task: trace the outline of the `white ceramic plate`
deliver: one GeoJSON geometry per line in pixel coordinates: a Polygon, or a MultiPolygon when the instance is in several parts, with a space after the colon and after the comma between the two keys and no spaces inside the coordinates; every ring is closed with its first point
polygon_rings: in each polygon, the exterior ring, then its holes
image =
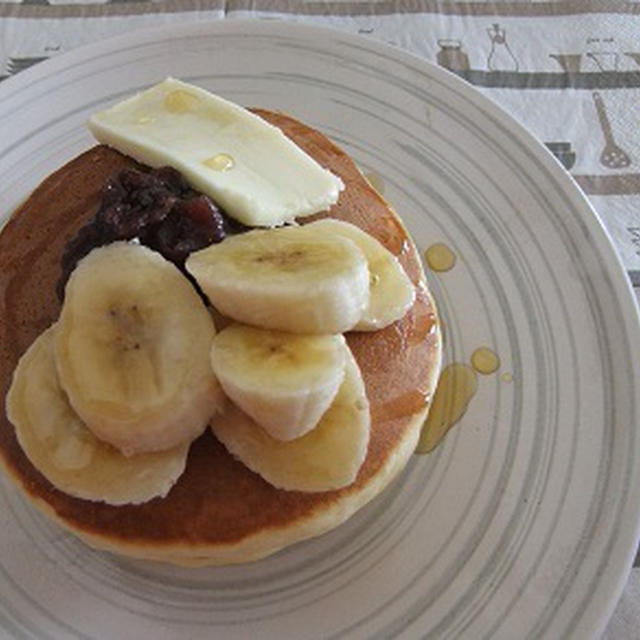
{"type": "Polygon", "coordinates": [[[602,630],[624,584],[636,545],[640,507],[640,445],[637,438],[640,334],[633,299],[609,240],[581,193],[546,151],[493,104],[452,76],[400,51],[340,33],[278,23],[232,21],[135,33],[64,55],[0,85],[0,203],[4,217],[43,177],[92,143],[83,125],[90,113],[171,74],[200,85],[240,103],[283,110],[331,135],[366,169],[383,177],[386,197],[397,207],[421,248],[444,241],[459,256],[454,270],[429,276],[447,329],[446,361],[468,362],[472,350],[484,344],[500,355],[501,370],[479,379],[479,389],[464,419],[431,456],[414,456],[405,474],[379,498],[338,530],[258,563],[230,568],[185,570],[124,560],[92,551],[39,516],[5,483],[0,494],[0,621],[7,635],[39,637],[184,638],[299,638],[421,636],[432,638],[586,637],[602,630]]]}

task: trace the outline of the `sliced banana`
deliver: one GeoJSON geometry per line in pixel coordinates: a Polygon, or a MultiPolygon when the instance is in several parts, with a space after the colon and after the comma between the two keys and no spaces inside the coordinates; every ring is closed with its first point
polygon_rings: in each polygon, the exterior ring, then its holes
{"type": "Polygon", "coordinates": [[[403,317],[415,300],[415,289],[397,258],[376,239],[353,224],[334,219],[324,219],[308,224],[305,228],[320,234],[333,234],[347,238],[356,244],[363,253],[368,262],[370,292],[369,303],[354,330],[359,331],[371,331],[383,328],[403,317]]]}
{"type": "Polygon", "coordinates": [[[64,302],[55,337],[56,364],[62,386],[76,412],[97,437],[117,447],[126,455],[168,449],[199,436],[221,401],[221,391],[210,367],[209,354],[215,331],[212,318],[193,287],[175,266],[156,253],[140,245],[119,242],[94,250],[80,262],[67,283],[64,302]]]}
{"type": "Polygon", "coordinates": [[[343,335],[300,335],[233,324],[222,331],[214,338],[211,354],[212,368],[226,395],[274,438],[285,442],[299,437],[313,428],[332,403],[344,378],[346,350],[346,343],[343,335]]]}
{"type": "Polygon", "coordinates": [[[296,333],[318,334],[341,333],[352,328],[360,319],[369,299],[369,279],[366,260],[363,254],[352,241],[342,237],[315,234],[300,227],[284,227],[270,230],[257,230],[227,238],[222,242],[192,254],[186,262],[187,269],[195,278],[214,306],[223,314],[240,322],[260,327],[296,333]]]}
{"type": "Polygon", "coordinates": [[[277,488],[313,492],[338,489],[350,485],[354,480],[366,456],[370,427],[369,405],[359,367],[350,351],[345,347],[346,355],[345,378],[333,402],[316,427],[301,437],[288,442],[279,441],[271,436],[231,402],[227,402],[224,412],[213,417],[211,424],[214,433],[232,455],[277,488]]]}
{"type": "Polygon", "coordinates": [[[39,336],[18,363],[7,398],[7,415],[15,428],[18,441],[29,460],[56,488],[75,497],[117,505],[142,503],[157,497],[164,497],[185,469],[189,444],[185,443],[167,451],[127,457],[110,445],[98,440],[86,427],[71,407],[59,383],[54,360],[52,327],[39,336]]]}

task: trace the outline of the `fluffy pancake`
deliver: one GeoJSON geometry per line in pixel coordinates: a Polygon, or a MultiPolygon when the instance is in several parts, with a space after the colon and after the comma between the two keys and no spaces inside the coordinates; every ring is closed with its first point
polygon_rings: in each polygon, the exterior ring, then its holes
{"type": "MultiPolygon", "coordinates": [[[[8,474],[38,508],[93,546],[134,557],[191,565],[235,563],[258,559],[302,539],[318,535],[341,523],[381,491],[404,466],[415,448],[440,369],[441,343],[436,311],[426,286],[418,254],[399,218],[360,173],[351,159],[320,133],[283,114],[257,110],[257,114],[277,126],[320,163],[341,177],[347,187],[328,215],[351,222],[371,234],[397,256],[417,288],[416,301],[404,318],[379,332],[347,334],[347,340],[361,368],[371,406],[371,434],[367,456],[353,485],[340,490],[315,494],[275,489],[228,454],[209,430],[192,445],[185,472],[166,497],[138,505],[114,506],[74,498],[55,489],[31,464],[18,445],[14,429],[3,413],[0,425],[0,457],[8,474]]],[[[96,211],[103,183],[121,168],[137,166],[134,161],[105,146],[96,146],[73,160],[45,180],[11,218],[0,235],[0,285],[4,294],[0,302],[0,369],[1,395],[3,403],[18,359],[37,336],[59,317],[60,307],[55,291],[61,257],[65,244],[96,211]]]]}

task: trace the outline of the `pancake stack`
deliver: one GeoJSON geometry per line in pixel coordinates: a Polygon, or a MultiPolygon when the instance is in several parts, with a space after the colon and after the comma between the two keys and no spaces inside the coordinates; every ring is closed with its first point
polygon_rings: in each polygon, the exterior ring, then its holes
{"type": "MultiPolygon", "coordinates": [[[[0,459],[8,475],[36,507],[92,546],[127,556],[192,566],[249,562],[334,528],[379,494],[404,467],[414,450],[436,386],[441,361],[441,338],[436,310],[415,248],[399,217],[365,179],[349,156],[318,132],[284,114],[256,109],[254,113],[283,131],[299,147],[341,179],[346,187],[330,211],[300,221],[305,224],[327,217],[352,223],[378,240],[397,258],[417,290],[413,305],[401,319],[379,331],[346,333],[346,340],[360,368],[370,406],[371,423],[367,454],[353,483],[341,489],[317,492],[294,491],[276,488],[235,458],[209,429],[191,444],[184,471],[166,495],[140,504],[111,504],[72,496],[54,487],[27,458],[4,411],[0,428],[0,459]]],[[[59,318],[61,307],[55,291],[66,242],[95,214],[104,182],[123,168],[141,168],[134,160],[101,144],[78,156],[45,180],[11,218],[0,235],[0,283],[4,292],[0,317],[0,378],[4,400],[18,361],[35,339],[59,318]]]]}

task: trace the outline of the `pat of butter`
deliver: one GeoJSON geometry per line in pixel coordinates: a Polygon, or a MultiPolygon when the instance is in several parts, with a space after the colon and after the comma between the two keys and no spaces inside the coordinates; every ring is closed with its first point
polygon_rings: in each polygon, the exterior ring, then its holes
{"type": "Polygon", "coordinates": [[[325,210],[337,201],[344,186],[340,178],[323,168],[285,136],[281,131],[245,109],[195,86],[169,78],[149,89],[92,116],[87,124],[97,140],[151,167],[169,165],[180,171],[194,188],[210,196],[232,217],[249,226],[273,226],[325,210]]]}

